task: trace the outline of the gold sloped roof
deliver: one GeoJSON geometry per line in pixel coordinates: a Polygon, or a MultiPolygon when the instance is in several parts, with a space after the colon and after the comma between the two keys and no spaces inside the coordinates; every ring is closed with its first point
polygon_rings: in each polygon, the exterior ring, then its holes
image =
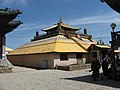
{"type": "Polygon", "coordinates": [[[61,23],[61,26],[72,29],[79,30],[81,28],[78,28],[71,26],[67,24],[61,23]]]}
{"type": "Polygon", "coordinates": [[[96,45],[97,47],[102,48],[110,48],[110,46],[106,45],[96,45]]]}
{"type": "Polygon", "coordinates": [[[71,42],[67,42],[65,43],[61,41],[56,41],[56,43],[55,47],[54,52],[80,52],[87,53],[87,51],[86,51],[81,47],[76,44],[77,43],[71,42]]]}
{"type": "Polygon", "coordinates": [[[58,26],[58,24],[54,24],[54,25],[48,28],[43,29],[41,29],[45,31],[48,30],[52,29],[58,26]]]}
{"type": "Polygon", "coordinates": [[[115,53],[120,53],[120,50],[114,50],[115,53]]]}
{"type": "Polygon", "coordinates": [[[5,47],[6,51],[13,51],[13,49],[6,47],[6,49],[5,47]]]}
{"type": "Polygon", "coordinates": [[[9,55],[14,55],[29,54],[33,54],[42,53],[57,52],[81,52],[86,53],[88,52],[81,47],[76,44],[73,40],[69,39],[62,35],[57,35],[59,36],[55,36],[53,37],[40,40],[27,43],[27,44],[20,47],[8,54],[9,55]]]}
{"type": "Polygon", "coordinates": [[[56,44],[52,43],[47,43],[45,44],[38,45],[32,46],[28,46],[20,48],[17,49],[8,54],[9,55],[16,55],[27,54],[31,54],[44,53],[52,52],[54,49],[54,45],[56,44]]]}
{"type": "Polygon", "coordinates": [[[90,45],[93,44],[97,44],[97,42],[91,39],[92,40],[90,40],[86,38],[80,38],[80,39],[75,37],[71,37],[76,41],[77,41],[86,51],[90,45]]]}
{"type": "MultiPolygon", "coordinates": [[[[78,28],[71,26],[67,24],[61,23],[61,26],[67,28],[74,30],[79,30],[81,28],[78,28]]],[[[52,29],[59,26],[57,25],[59,24],[54,24],[54,25],[48,28],[42,29],[42,30],[46,31],[52,29]]]]}
{"type": "Polygon", "coordinates": [[[82,39],[82,43],[81,43],[87,50],[91,44],[97,44],[97,42],[91,39],[91,40],[84,38],[80,38],[82,39]]]}

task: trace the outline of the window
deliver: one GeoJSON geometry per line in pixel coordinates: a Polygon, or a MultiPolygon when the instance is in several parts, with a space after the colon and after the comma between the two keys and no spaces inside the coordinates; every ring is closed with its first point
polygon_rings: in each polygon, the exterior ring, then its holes
{"type": "Polygon", "coordinates": [[[63,61],[68,60],[68,56],[67,53],[60,53],[60,60],[63,61]]]}
{"type": "Polygon", "coordinates": [[[77,53],[76,56],[77,60],[78,59],[82,58],[82,54],[81,53],[77,53]]]}

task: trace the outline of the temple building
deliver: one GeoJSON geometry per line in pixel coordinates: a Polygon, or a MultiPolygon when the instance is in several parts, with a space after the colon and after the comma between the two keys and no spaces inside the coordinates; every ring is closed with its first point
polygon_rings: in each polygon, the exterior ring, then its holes
{"type": "Polygon", "coordinates": [[[7,57],[12,64],[15,65],[25,66],[29,67],[40,68],[54,68],[58,65],[62,66],[67,65],[83,63],[91,62],[91,56],[88,50],[89,47],[93,44],[97,44],[97,42],[92,39],[92,35],[90,35],[88,34],[86,29],[84,29],[84,33],[83,34],[77,33],[75,32],[81,29],[63,23],[61,18],[60,17],[60,21],[52,26],[48,28],[42,30],[47,33],[44,35],[39,35],[38,31],[32,40],[26,44],[16,49],[7,55],[7,57]]]}
{"type": "Polygon", "coordinates": [[[100,39],[101,40],[97,41],[97,44],[91,44],[88,49],[89,53],[91,53],[91,56],[95,57],[93,56],[97,57],[97,58],[100,62],[106,57],[106,53],[107,55],[110,51],[110,47],[111,48],[109,45],[105,45],[103,41],[100,39]]]}

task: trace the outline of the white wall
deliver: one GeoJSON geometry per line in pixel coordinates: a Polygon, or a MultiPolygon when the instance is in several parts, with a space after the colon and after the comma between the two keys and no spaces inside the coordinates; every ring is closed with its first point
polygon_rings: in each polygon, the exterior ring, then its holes
{"type": "Polygon", "coordinates": [[[68,56],[68,60],[64,61],[60,61],[60,54],[58,53],[51,53],[47,54],[39,54],[25,55],[12,56],[8,56],[8,59],[11,63],[12,61],[12,64],[25,66],[34,67],[41,67],[42,68],[46,66],[44,64],[46,63],[43,61],[48,61],[48,68],[53,68],[57,65],[61,65],[61,66],[73,64],[77,64],[76,55],[75,53],[69,53],[68,56]]]}
{"type": "Polygon", "coordinates": [[[32,67],[36,67],[34,68],[40,67],[42,68],[46,65],[42,65],[45,64],[44,61],[48,61],[48,68],[55,68],[53,67],[54,65],[53,58],[52,54],[33,54],[31,55],[20,55],[8,56],[8,60],[13,64],[18,65],[32,67]]]}
{"type": "Polygon", "coordinates": [[[64,61],[60,61],[60,54],[58,53],[54,53],[55,58],[54,59],[54,67],[57,65],[64,66],[73,64],[77,64],[76,55],[76,53],[68,53],[68,60],[64,61]]]}

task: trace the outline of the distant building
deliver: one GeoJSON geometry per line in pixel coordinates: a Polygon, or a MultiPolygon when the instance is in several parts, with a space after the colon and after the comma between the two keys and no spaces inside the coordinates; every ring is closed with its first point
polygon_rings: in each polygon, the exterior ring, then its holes
{"type": "Polygon", "coordinates": [[[6,54],[11,53],[9,52],[13,51],[13,49],[6,47],[6,54]]]}
{"type": "Polygon", "coordinates": [[[79,28],[76,28],[67,24],[64,24],[60,18],[60,21],[52,26],[48,28],[42,30],[46,32],[46,35],[44,35],[40,36],[38,32],[36,32],[36,36],[30,41],[32,42],[27,43],[27,44],[20,47],[13,51],[7,55],[9,61],[13,63],[11,64],[18,65],[31,67],[40,68],[52,68],[56,67],[56,65],[64,66],[74,64],[82,63],[91,62],[91,56],[88,50],[89,47],[93,44],[97,44],[97,42],[92,39],[92,36],[87,34],[87,30],[85,28],[84,30],[84,34],[78,34],[75,32],[79,30],[79,28]]]}
{"type": "Polygon", "coordinates": [[[88,50],[92,57],[97,57],[97,58],[101,63],[101,59],[102,61],[106,56],[106,54],[110,53],[110,46],[109,45],[99,44],[91,44],[89,48],[88,49],[88,50]]]}

